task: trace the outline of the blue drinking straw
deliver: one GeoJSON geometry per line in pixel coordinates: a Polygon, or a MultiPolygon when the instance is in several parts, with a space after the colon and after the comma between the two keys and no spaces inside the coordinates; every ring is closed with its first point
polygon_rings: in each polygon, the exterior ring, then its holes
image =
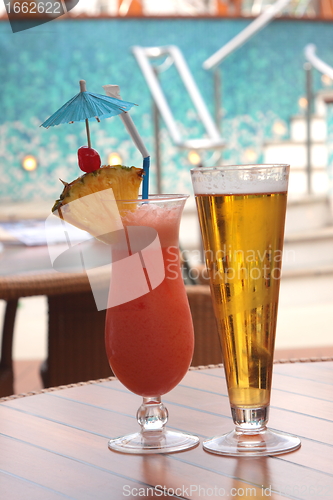
{"type": "Polygon", "coordinates": [[[149,174],[150,160],[150,156],[146,156],[148,157],[143,158],[143,167],[145,175],[144,175],[142,183],[142,198],[144,199],[148,199],[149,191],[148,187],[149,185],[149,174]]]}

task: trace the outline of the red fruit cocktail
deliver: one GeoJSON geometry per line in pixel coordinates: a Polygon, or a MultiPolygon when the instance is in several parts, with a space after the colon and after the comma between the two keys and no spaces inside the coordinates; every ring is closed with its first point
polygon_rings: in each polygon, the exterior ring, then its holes
{"type": "MultiPolygon", "coordinates": [[[[127,213],[122,202],[122,220],[126,233],[131,236],[131,229],[136,228],[136,238],[140,239],[140,228],[154,228],[158,237],[154,244],[153,258],[154,264],[145,261],[145,249],[143,248],[141,259],[148,285],[148,293],[144,293],[133,300],[108,308],[106,318],[105,341],[107,354],[111,368],[120,381],[131,391],[143,397],[143,403],[138,411],[137,418],[142,428],[140,432],[131,435],[110,440],[109,447],[118,451],[133,453],[156,453],[177,451],[195,447],[199,443],[198,437],[165,429],[168,413],[161,400],[161,396],[174,388],[182,379],[189,368],[193,353],[194,339],[192,320],[179,262],[178,234],[181,215],[187,196],[181,195],[152,195],[149,200],[139,201],[133,211],[133,200],[129,205],[130,209],[127,213]]],[[[140,248],[146,246],[135,240],[134,246],[140,248]]],[[[130,248],[132,241],[127,237],[130,248]]]]}

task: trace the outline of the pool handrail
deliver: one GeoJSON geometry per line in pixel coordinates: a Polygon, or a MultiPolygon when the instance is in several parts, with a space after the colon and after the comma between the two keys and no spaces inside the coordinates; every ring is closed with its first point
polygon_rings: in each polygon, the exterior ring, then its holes
{"type": "Polygon", "coordinates": [[[268,24],[291,0],[279,0],[271,5],[261,14],[257,17],[244,29],[207,59],[203,62],[203,68],[207,70],[213,70],[228,56],[268,24]]]}

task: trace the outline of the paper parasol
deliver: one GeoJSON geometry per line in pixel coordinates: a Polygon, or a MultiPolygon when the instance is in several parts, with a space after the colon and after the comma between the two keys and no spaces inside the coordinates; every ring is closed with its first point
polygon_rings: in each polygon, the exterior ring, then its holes
{"type": "Polygon", "coordinates": [[[88,146],[91,147],[89,124],[89,120],[94,119],[98,120],[118,115],[131,109],[136,104],[104,95],[87,92],[85,80],[80,80],[80,92],[67,102],[43,123],[41,125],[42,127],[47,128],[66,123],[71,123],[85,121],[88,141],[88,146]]]}

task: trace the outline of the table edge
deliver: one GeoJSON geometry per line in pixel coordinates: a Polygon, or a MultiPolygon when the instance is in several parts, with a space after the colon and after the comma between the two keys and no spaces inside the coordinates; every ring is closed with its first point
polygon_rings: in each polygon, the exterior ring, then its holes
{"type": "MultiPolygon", "coordinates": [[[[110,377],[83,382],[75,383],[42,389],[37,391],[31,391],[26,393],[16,394],[0,398],[0,403],[16,399],[62,390],[77,387],[107,382],[117,380],[117,377],[111,375],[110,377]]],[[[274,360],[273,364],[284,364],[305,363],[326,362],[333,361],[333,357],[326,356],[324,357],[296,358],[282,359],[274,360]]],[[[220,368],[223,367],[223,363],[218,364],[201,365],[194,367],[190,366],[189,371],[203,370],[220,368]]]]}

